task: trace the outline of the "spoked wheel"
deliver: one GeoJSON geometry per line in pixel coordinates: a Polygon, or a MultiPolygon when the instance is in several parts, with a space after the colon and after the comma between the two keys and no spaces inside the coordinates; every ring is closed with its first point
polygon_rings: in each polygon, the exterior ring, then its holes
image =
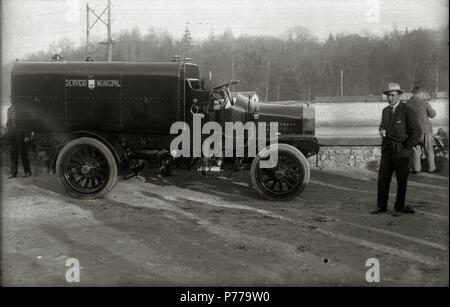
{"type": "Polygon", "coordinates": [[[117,181],[117,165],[111,152],[104,144],[97,140],[91,138],[83,137],[72,141],[65,145],[58,156],[56,167],[59,180],[70,194],[78,198],[95,198],[107,193],[113,188],[117,181]]]}
{"type": "Polygon", "coordinates": [[[261,155],[258,155],[253,161],[251,168],[251,176],[253,185],[258,192],[268,199],[273,200],[291,200],[301,193],[308,184],[310,176],[310,170],[308,162],[304,156],[299,150],[292,146],[287,144],[274,144],[266,150],[269,154],[276,150],[278,151],[278,160],[276,166],[272,168],[260,168],[261,155]]]}

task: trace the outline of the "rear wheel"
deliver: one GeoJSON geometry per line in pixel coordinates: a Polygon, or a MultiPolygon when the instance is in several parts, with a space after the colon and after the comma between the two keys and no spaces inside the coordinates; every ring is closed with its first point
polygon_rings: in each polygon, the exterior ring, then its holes
{"type": "Polygon", "coordinates": [[[275,151],[278,151],[278,160],[276,166],[272,168],[260,168],[261,157],[261,153],[253,160],[251,168],[251,177],[254,188],[262,195],[266,198],[272,200],[291,200],[301,193],[305,188],[309,182],[310,176],[310,170],[309,163],[301,152],[293,146],[286,144],[274,144],[264,150],[267,153],[271,154],[275,151]]]}
{"type": "Polygon", "coordinates": [[[95,139],[86,137],[82,137],[74,140],[66,144],[59,153],[56,164],[57,175],[59,180],[69,194],[78,198],[89,199],[101,196],[109,192],[115,185],[117,181],[117,164],[110,150],[101,142],[95,139]]]}

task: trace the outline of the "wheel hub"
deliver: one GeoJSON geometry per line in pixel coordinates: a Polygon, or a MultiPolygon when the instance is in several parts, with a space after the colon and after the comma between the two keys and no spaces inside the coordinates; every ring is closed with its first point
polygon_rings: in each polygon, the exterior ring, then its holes
{"type": "Polygon", "coordinates": [[[84,176],[85,175],[89,173],[90,173],[91,169],[90,166],[86,165],[83,165],[81,168],[81,172],[84,176]]]}
{"type": "Polygon", "coordinates": [[[283,178],[285,176],[283,171],[279,170],[275,172],[275,176],[277,180],[278,178],[278,180],[283,178]]]}

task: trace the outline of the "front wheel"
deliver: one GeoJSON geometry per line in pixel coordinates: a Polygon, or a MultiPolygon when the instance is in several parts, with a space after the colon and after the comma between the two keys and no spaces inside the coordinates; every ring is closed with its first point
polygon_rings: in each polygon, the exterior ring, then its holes
{"type": "Polygon", "coordinates": [[[262,160],[261,153],[253,160],[251,168],[251,177],[253,186],[261,195],[270,200],[291,200],[300,194],[309,183],[310,175],[310,169],[309,164],[305,157],[299,150],[292,146],[287,144],[275,144],[263,150],[265,151],[264,156],[272,154],[274,151],[278,151],[278,160],[276,166],[272,168],[260,168],[260,161],[262,160]]]}
{"type": "Polygon", "coordinates": [[[117,164],[110,150],[101,142],[95,139],[87,137],[83,137],[71,141],[64,146],[58,155],[56,166],[57,177],[68,193],[77,198],[90,199],[98,197],[107,193],[114,187],[117,181],[117,164]]]}

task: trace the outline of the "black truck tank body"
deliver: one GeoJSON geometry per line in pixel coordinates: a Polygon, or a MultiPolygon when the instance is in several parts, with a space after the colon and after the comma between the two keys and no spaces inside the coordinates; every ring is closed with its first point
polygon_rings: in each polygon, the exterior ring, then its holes
{"type": "MultiPolygon", "coordinates": [[[[18,129],[31,129],[38,132],[66,132],[81,129],[89,129],[112,132],[156,134],[168,134],[172,123],[183,118],[183,99],[182,66],[180,62],[113,63],[77,62],[37,63],[17,62],[12,69],[12,90],[11,101],[14,107],[14,123],[18,129]]],[[[198,67],[193,64],[185,64],[190,78],[198,78],[198,67]]]]}

